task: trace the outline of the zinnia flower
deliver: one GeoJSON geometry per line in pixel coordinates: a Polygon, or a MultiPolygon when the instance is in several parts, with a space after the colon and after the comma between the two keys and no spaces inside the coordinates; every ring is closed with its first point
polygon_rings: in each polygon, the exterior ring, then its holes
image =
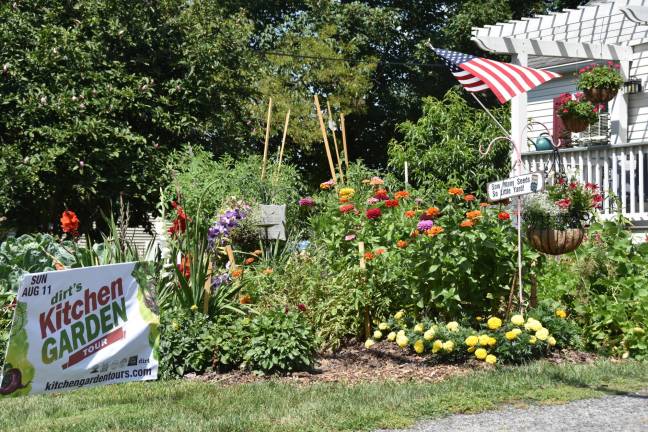
{"type": "Polygon", "coordinates": [[[353,210],[354,209],[354,205],[352,204],[347,204],[339,207],[339,211],[344,214],[345,214],[353,210]]]}
{"type": "Polygon", "coordinates": [[[477,210],[473,210],[466,213],[466,217],[469,219],[473,219],[477,218],[481,216],[481,211],[477,210]]]}
{"type": "Polygon", "coordinates": [[[408,210],[403,214],[408,218],[412,218],[416,216],[416,212],[412,210],[408,210]]]}
{"type": "Polygon", "coordinates": [[[436,207],[429,207],[425,212],[426,215],[431,217],[435,217],[439,215],[440,214],[440,210],[436,207]]]}
{"type": "Polygon", "coordinates": [[[409,197],[409,195],[410,195],[408,191],[397,191],[394,195],[396,199],[401,199],[409,197]]]}
{"type": "Polygon", "coordinates": [[[460,223],[460,227],[465,228],[473,227],[474,225],[474,221],[469,219],[466,219],[460,223]]]}
{"type": "Polygon", "coordinates": [[[305,198],[301,198],[298,203],[300,207],[311,207],[315,205],[315,202],[313,198],[311,197],[303,197],[305,198]]]}
{"type": "Polygon", "coordinates": [[[489,206],[490,205],[489,203],[481,202],[480,205],[480,207],[484,208],[489,206]]]}
{"type": "Polygon", "coordinates": [[[370,179],[369,184],[373,186],[377,185],[381,185],[384,184],[384,181],[378,177],[375,176],[370,179]]]}
{"type": "Polygon", "coordinates": [[[371,197],[367,200],[367,204],[369,205],[373,205],[381,201],[377,198],[371,197]]]}
{"type": "Polygon", "coordinates": [[[389,197],[387,191],[384,189],[380,189],[374,194],[374,198],[384,201],[389,199],[389,197]]]}
{"type": "Polygon", "coordinates": [[[458,196],[459,195],[463,195],[464,192],[463,189],[455,187],[453,187],[448,189],[448,193],[452,195],[458,196]]]}
{"type": "Polygon", "coordinates": [[[250,304],[252,300],[251,296],[248,294],[244,294],[246,295],[242,295],[239,300],[240,304],[250,304]]]}
{"type": "Polygon", "coordinates": [[[345,188],[340,189],[339,194],[340,197],[343,198],[349,199],[353,197],[355,193],[355,190],[352,188],[347,187],[345,188]]]}
{"type": "Polygon", "coordinates": [[[320,189],[323,190],[329,190],[335,183],[335,181],[334,180],[330,180],[320,184],[320,189]]]}
{"type": "Polygon", "coordinates": [[[350,241],[355,239],[356,237],[356,235],[354,234],[349,234],[344,237],[345,241],[350,241]]]}
{"type": "Polygon", "coordinates": [[[250,257],[248,258],[244,261],[245,266],[246,265],[248,265],[254,263],[255,259],[256,258],[250,257]]]}
{"type": "Polygon", "coordinates": [[[390,200],[386,200],[385,202],[385,206],[389,208],[398,207],[399,203],[397,199],[394,199],[390,200]]]}
{"type": "Polygon", "coordinates": [[[470,194],[466,194],[465,196],[464,194],[464,201],[469,202],[471,202],[475,200],[476,199],[474,195],[470,194]]]}
{"type": "Polygon", "coordinates": [[[366,211],[366,217],[371,220],[376,219],[380,217],[382,213],[380,209],[381,208],[371,208],[366,211]]]}
{"type": "Polygon", "coordinates": [[[374,254],[371,252],[369,251],[364,253],[364,259],[367,261],[372,261],[370,260],[374,259],[374,254]]]}
{"type": "Polygon", "coordinates": [[[504,211],[501,211],[498,215],[498,219],[502,221],[505,221],[510,219],[510,214],[504,211]]]}
{"type": "Polygon", "coordinates": [[[420,231],[426,231],[430,229],[434,226],[434,222],[430,220],[420,220],[417,225],[417,229],[420,231]]]}
{"type": "Polygon", "coordinates": [[[383,248],[379,248],[375,250],[374,251],[374,255],[377,256],[384,254],[386,251],[387,250],[383,248]]]}
{"type": "Polygon", "coordinates": [[[237,278],[243,275],[243,271],[244,270],[236,268],[238,269],[234,269],[231,273],[232,278],[237,278]]]}
{"type": "Polygon", "coordinates": [[[444,228],[439,226],[433,226],[433,227],[427,230],[426,233],[429,237],[433,237],[440,233],[444,231],[444,228]]]}
{"type": "Polygon", "coordinates": [[[61,224],[61,228],[63,232],[72,234],[74,236],[78,236],[78,230],[80,222],[77,216],[74,211],[68,210],[64,210],[60,219],[61,224]]]}
{"type": "Polygon", "coordinates": [[[396,245],[397,247],[402,249],[407,248],[408,244],[407,241],[402,240],[398,240],[396,243],[396,245]]]}

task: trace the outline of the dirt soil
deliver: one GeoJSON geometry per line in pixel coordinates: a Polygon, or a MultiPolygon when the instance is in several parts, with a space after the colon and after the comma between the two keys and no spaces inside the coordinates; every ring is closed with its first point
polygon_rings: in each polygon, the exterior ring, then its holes
{"type": "MultiPolygon", "coordinates": [[[[300,384],[307,384],[321,382],[338,382],[347,384],[388,380],[399,381],[434,382],[453,376],[463,375],[475,370],[484,370],[494,367],[477,360],[472,360],[462,364],[441,364],[425,356],[419,356],[401,349],[394,344],[383,341],[375,344],[371,349],[366,349],[362,343],[351,344],[332,353],[319,355],[317,368],[309,372],[298,372],[282,376],[260,376],[246,371],[236,370],[225,373],[212,372],[200,376],[188,375],[187,379],[220,383],[226,385],[270,381],[300,384]]],[[[553,352],[548,360],[554,363],[591,363],[597,358],[593,354],[566,350],[553,352]]]]}

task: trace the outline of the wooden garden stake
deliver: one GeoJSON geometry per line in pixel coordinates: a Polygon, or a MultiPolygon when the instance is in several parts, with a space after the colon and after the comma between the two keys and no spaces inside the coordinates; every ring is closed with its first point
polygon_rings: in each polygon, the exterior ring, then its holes
{"type": "Polygon", "coordinates": [[[348,175],[349,165],[349,158],[347,146],[346,132],[345,125],[345,118],[343,113],[341,113],[340,116],[340,126],[342,137],[343,148],[345,164],[346,170],[348,175]]]}
{"type": "Polygon", "coordinates": [[[209,305],[211,294],[211,285],[212,283],[211,278],[213,270],[211,261],[210,259],[204,286],[203,305],[203,312],[207,315],[209,311],[209,305]]]}
{"type": "Polygon", "coordinates": [[[329,127],[331,130],[333,137],[337,163],[340,176],[340,182],[344,184],[344,177],[341,163],[340,158],[339,148],[337,142],[335,131],[335,126],[334,122],[332,118],[332,112],[330,103],[327,99],[327,104],[329,119],[329,127]]]}
{"type": "Polygon", "coordinates": [[[321,130],[323,137],[325,148],[330,170],[332,180],[335,181],[337,176],[336,175],[333,162],[329,144],[326,131],[320,106],[318,96],[314,94],[314,101],[316,108],[321,130]]]}
{"type": "Polygon", "coordinates": [[[409,182],[409,181],[408,162],[406,160],[404,163],[404,173],[405,185],[405,189],[407,190],[409,182]]]}
{"type": "MultiPolygon", "coordinates": [[[[371,336],[371,330],[369,308],[365,305],[364,312],[364,327],[365,339],[369,339],[371,336]]],[[[358,242],[359,254],[359,262],[361,270],[366,271],[365,248],[364,242],[358,242]]]]}
{"type": "Polygon", "coordinates": [[[265,137],[263,157],[262,166],[261,179],[263,180],[265,176],[266,167],[268,152],[270,132],[271,121],[272,103],[272,98],[270,98],[269,103],[267,116],[267,120],[265,137]]]}
{"type": "Polygon", "coordinates": [[[278,178],[280,169],[282,162],[285,145],[290,116],[290,109],[287,110],[283,134],[280,149],[276,174],[278,178]]]}
{"type": "Polygon", "coordinates": [[[230,273],[231,273],[237,268],[234,255],[231,245],[227,245],[225,248],[228,258],[230,265],[230,273]]]}

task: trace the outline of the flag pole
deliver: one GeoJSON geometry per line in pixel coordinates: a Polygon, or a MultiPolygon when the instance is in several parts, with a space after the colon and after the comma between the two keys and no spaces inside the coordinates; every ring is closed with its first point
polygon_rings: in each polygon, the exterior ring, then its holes
{"type": "Polygon", "coordinates": [[[482,102],[473,92],[469,92],[477,102],[490,117],[499,127],[506,135],[508,138],[512,140],[512,138],[510,134],[504,127],[495,117],[491,112],[482,102]]]}

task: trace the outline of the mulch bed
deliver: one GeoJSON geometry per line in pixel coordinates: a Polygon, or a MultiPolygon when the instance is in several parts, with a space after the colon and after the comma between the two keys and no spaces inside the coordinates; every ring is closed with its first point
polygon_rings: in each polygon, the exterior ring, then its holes
{"type": "MultiPolygon", "coordinates": [[[[370,349],[364,348],[363,344],[357,343],[346,346],[334,352],[320,355],[317,367],[311,372],[298,372],[282,376],[260,376],[246,371],[236,370],[225,373],[212,372],[200,376],[188,375],[187,379],[218,383],[228,385],[269,381],[298,384],[327,383],[336,382],[350,384],[362,382],[397,381],[436,382],[452,376],[463,375],[475,370],[485,370],[493,367],[481,361],[473,360],[460,364],[445,364],[435,362],[433,358],[415,355],[399,348],[394,343],[378,342],[370,349]]],[[[554,363],[592,363],[597,357],[592,354],[568,350],[554,351],[548,360],[554,363]]]]}

